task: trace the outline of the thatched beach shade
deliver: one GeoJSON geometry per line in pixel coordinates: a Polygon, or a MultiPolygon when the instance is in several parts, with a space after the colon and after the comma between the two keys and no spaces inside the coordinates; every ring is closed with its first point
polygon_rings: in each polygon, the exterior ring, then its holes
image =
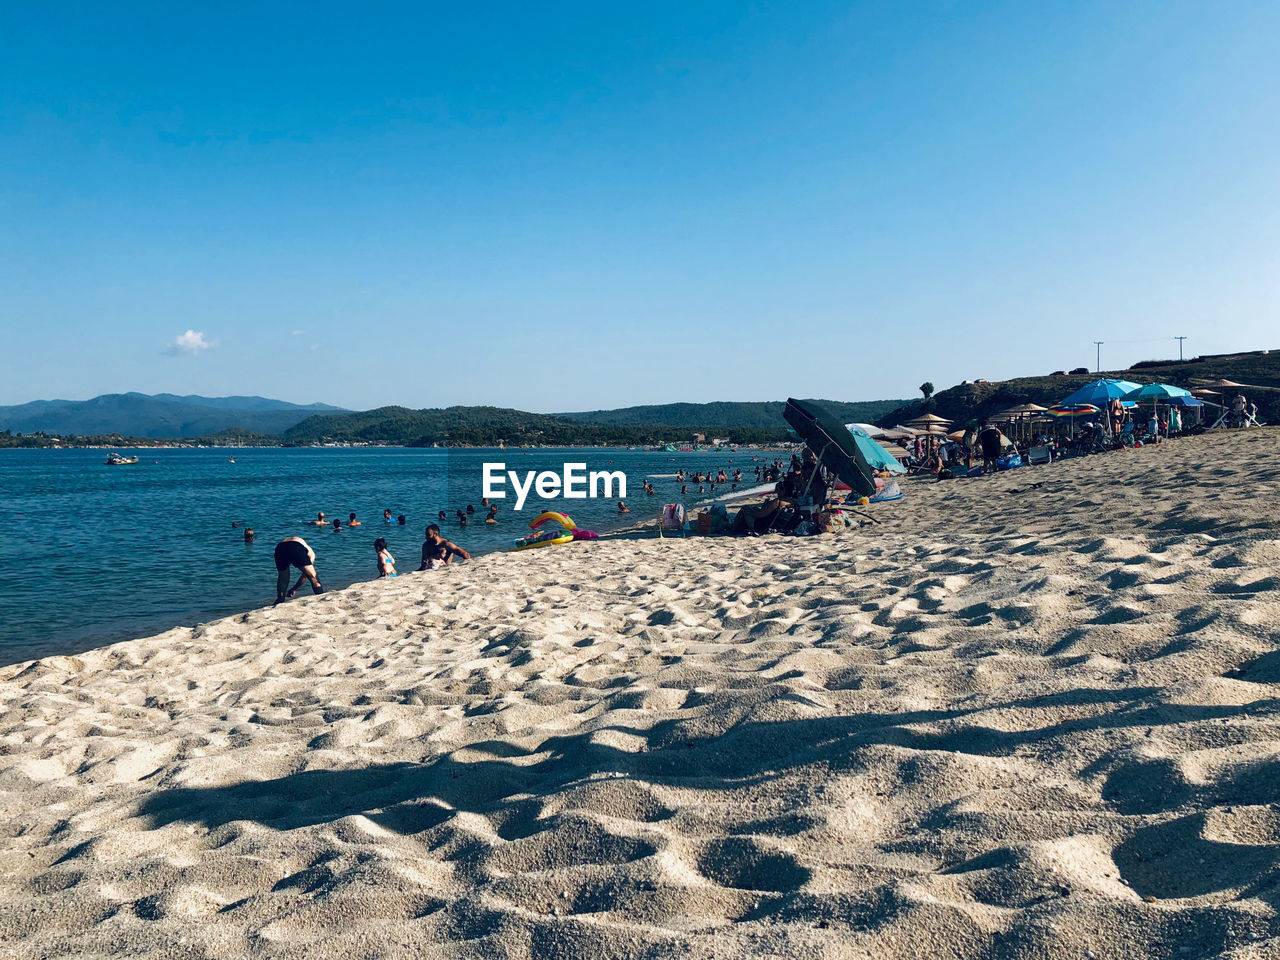
{"type": "Polygon", "coordinates": [[[930,425],[941,425],[950,424],[954,421],[932,414],[926,414],[913,419],[908,422],[912,427],[926,427],[930,425]]]}
{"type": "Polygon", "coordinates": [[[995,415],[995,419],[1011,418],[1036,413],[1044,412],[1049,408],[1033,403],[1024,403],[1007,409],[995,415]]]}
{"type": "Polygon", "coordinates": [[[1023,424],[1029,423],[1035,414],[1044,413],[1049,408],[1033,403],[1024,403],[999,412],[989,419],[1000,421],[1008,421],[1017,425],[1018,429],[1016,432],[1020,435],[1024,432],[1022,428],[1023,424]]]}
{"type": "Polygon", "coordinates": [[[1221,392],[1216,390],[1200,388],[1202,389],[1194,389],[1190,391],[1193,395],[1200,397],[1209,396],[1220,396],[1221,392]]]}
{"type": "Polygon", "coordinates": [[[1244,384],[1226,379],[1220,379],[1212,381],[1194,380],[1192,382],[1201,384],[1207,387],[1216,388],[1224,390],[1236,390],[1243,389],[1272,391],[1280,390],[1280,387],[1270,386],[1255,384],[1244,384]]]}
{"type": "Polygon", "coordinates": [[[915,435],[915,431],[900,427],[895,427],[891,428],[881,428],[881,436],[876,438],[882,440],[892,440],[907,439],[915,435]]]}

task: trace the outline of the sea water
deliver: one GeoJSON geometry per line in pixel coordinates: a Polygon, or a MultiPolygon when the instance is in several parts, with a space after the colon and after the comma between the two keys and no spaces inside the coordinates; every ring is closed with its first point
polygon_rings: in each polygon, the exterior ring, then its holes
{"type": "MultiPolygon", "coordinates": [[[[284,536],[303,536],[316,552],[318,572],[327,589],[376,578],[374,539],[384,536],[402,574],[418,569],[424,527],[444,508],[443,534],[474,554],[509,548],[542,508],[567,512],[579,527],[604,531],[620,523],[616,499],[530,500],[520,514],[512,512],[513,499],[499,502],[499,524],[485,525],[479,482],[483,462],[505,462],[508,470],[562,471],[565,462],[585,462],[591,470],[624,470],[631,521],[655,517],[664,503],[680,501],[680,485],[670,478],[653,480],[658,494],[646,497],[641,484],[650,475],[742,468],[745,487],[754,484],[754,465],[772,456],[753,451],[649,452],[613,448],[468,450],[389,448],[120,449],[141,459],[133,466],[104,466],[105,450],[0,450],[0,664],[79,650],[201,622],[272,603],[275,588],[274,547],[284,536]],[[344,524],[340,532],[308,525],[319,510],[344,524]],[[453,512],[471,502],[477,510],[466,527],[459,527],[453,512]],[[475,476],[475,495],[463,498],[458,478],[475,476]],[[383,523],[383,510],[407,517],[405,525],[383,523]],[[347,529],[348,513],[355,511],[363,526],[347,529]],[[246,525],[257,533],[253,543],[242,540],[246,525]]],[[[707,499],[694,488],[687,505],[707,499]]]]}

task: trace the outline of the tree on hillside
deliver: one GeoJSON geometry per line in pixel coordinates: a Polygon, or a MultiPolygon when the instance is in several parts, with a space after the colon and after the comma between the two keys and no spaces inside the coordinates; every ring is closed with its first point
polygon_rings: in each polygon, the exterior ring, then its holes
{"type": "Polygon", "coordinates": [[[936,389],[931,381],[927,381],[922,383],[919,388],[926,400],[930,398],[936,389]]]}

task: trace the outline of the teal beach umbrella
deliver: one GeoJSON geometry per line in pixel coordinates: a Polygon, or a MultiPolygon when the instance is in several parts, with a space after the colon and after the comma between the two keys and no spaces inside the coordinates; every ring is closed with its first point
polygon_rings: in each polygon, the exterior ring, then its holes
{"type": "Polygon", "coordinates": [[[1140,385],[1126,380],[1103,378],[1082,386],[1062,400],[1061,406],[1080,404],[1090,404],[1104,409],[1112,399],[1121,398],[1123,401],[1130,392],[1139,389],[1140,385]]]}
{"type": "Polygon", "coordinates": [[[854,440],[869,465],[874,469],[883,469],[895,474],[904,474],[908,471],[891,453],[869,436],[866,432],[854,427],[848,427],[854,440]]]}

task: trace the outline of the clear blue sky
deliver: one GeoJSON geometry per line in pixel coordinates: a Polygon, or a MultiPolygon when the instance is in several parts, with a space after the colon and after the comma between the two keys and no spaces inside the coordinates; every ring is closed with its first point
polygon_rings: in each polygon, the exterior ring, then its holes
{"type": "Polygon", "coordinates": [[[1093,339],[1104,339],[1104,367],[1178,354],[1173,335],[1186,334],[1188,354],[1280,345],[1280,5],[1273,2],[957,2],[586,4],[10,4],[0,46],[0,403],[113,392],[246,393],[351,406],[495,403],[546,412],[682,400],[908,397],[925,378],[943,386],[1094,363],[1093,339]]]}

